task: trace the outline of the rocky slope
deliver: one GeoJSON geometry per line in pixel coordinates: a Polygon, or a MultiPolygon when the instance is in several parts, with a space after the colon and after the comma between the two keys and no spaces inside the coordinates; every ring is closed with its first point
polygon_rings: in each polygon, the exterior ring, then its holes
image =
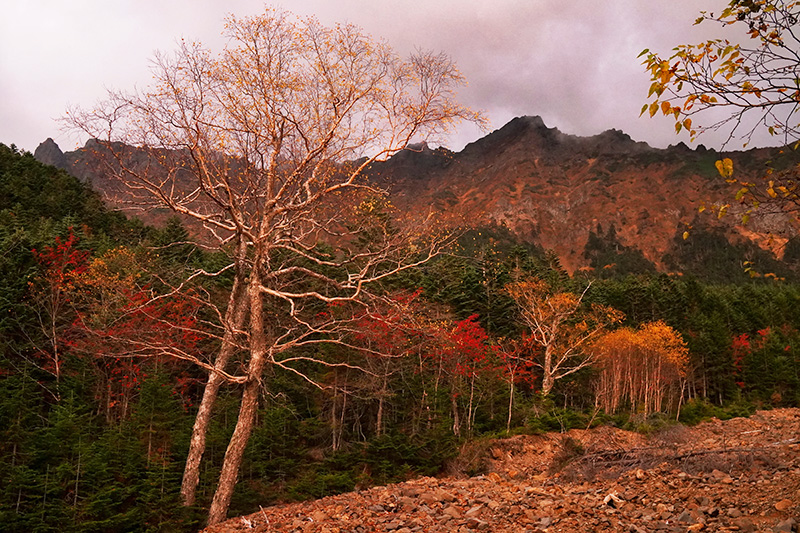
{"type": "Polygon", "coordinates": [[[369,533],[385,531],[399,533],[430,532],[644,532],[654,531],[675,532],[699,531],[796,532],[800,521],[800,409],[777,409],[723,422],[715,419],[692,428],[678,426],[646,438],[641,435],[607,427],[535,436],[520,436],[494,442],[489,449],[488,473],[472,478],[424,478],[302,503],[278,505],[205,529],[206,533],[261,532],[369,533]]]}
{"type": "MultiPolygon", "coordinates": [[[[607,229],[613,224],[621,244],[641,250],[646,258],[660,267],[677,234],[681,234],[697,216],[697,208],[703,203],[730,202],[734,194],[716,171],[714,164],[721,157],[733,157],[738,172],[753,176],[763,172],[764,161],[776,155],[778,151],[762,150],[721,154],[701,147],[693,150],[682,144],[663,150],[633,140],[621,131],[611,130],[592,137],[576,137],[546,126],[540,117],[519,117],[456,154],[422,145],[399,154],[387,162],[376,166],[374,177],[391,189],[394,203],[406,209],[418,209],[427,205],[462,214],[462,218],[476,224],[492,224],[504,226],[523,239],[556,251],[564,264],[571,271],[587,264],[583,254],[590,232],[600,225],[607,229]]],[[[740,228],[730,233],[732,239],[749,239],[766,246],[765,234],[785,225],[786,220],[761,220],[746,229],[740,228]]]]}
{"type": "MultiPolygon", "coordinates": [[[[731,201],[733,193],[713,165],[720,157],[733,157],[739,176],[761,176],[765,161],[787,156],[774,148],[722,154],[699,147],[695,151],[681,144],[665,150],[655,149],[615,129],[590,137],[576,137],[546,126],[540,117],[519,117],[455,154],[443,148],[432,150],[425,145],[412,146],[371,169],[371,179],[389,190],[396,206],[411,212],[425,212],[430,206],[475,226],[503,226],[520,239],[555,251],[570,272],[588,264],[583,252],[592,230],[614,226],[620,245],[639,249],[647,260],[664,269],[664,257],[674,245],[675,240],[697,216],[697,208],[702,202],[731,201]]],[[[64,154],[50,138],[34,152],[38,160],[58,166],[87,181],[122,207],[126,206],[123,189],[107,179],[93,152],[92,145],[64,154]]],[[[767,233],[787,226],[786,218],[756,220],[746,229],[729,230],[729,238],[756,242],[764,248],[775,247],[776,240],[764,238],[767,233]]],[[[168,214],[150,212],[148,222],[156,221],[168,214]]],[[[132,160],[142,155],[131,149],[132,160]]]]}

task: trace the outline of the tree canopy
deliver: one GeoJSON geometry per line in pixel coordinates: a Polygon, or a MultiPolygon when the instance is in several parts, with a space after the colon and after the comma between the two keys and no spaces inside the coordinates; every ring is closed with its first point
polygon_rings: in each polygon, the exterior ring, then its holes
{"type": "Polygon", "coordinates": [[[173,55],[157,54],[153,65],[154,86],[135,92],[114,92],[93,111],[71,110],[66,122],[94,138],[98,155],[104,157],[109,170],[147,207],[167,208],[200,222],[207,233],[204,239],[228,255],[228,261],[216,271],[195,270],[167,292],[186,292],[195,280],[231,274],[234,281],[226,298],[207,298],[195,291],[212,316],[205,334],[221,345],[216,355],[180,353],[168,345],[152,345],[153,352],[191,360],[211,370],[197,419],[184,478],[183,494],[187,504],[192,504],[210,411],[223,381],[244,384],[239,421],[230,442],[208,523],[224,520],[257,410],[263,374],[269,364],[307,377],[302,367],[310,362],[330,364],[313,352],[320,343],[344,343],[354,316],[345,311],[370,304],[368,286],[435,256],[447,237],[426,232],[426,219],[398,225],[389,225],[374,199],[384,192],[365,181],[364,172],[373,162],[387,158],[415,141],[446,133],[459,120],[482,122],[482,116],[457,103],[454,91],[465,81],[447,55],[419,51],[402,60],[387,44],[373,39],[351,24],[325,27],[312,17],[302,18],[270,8],[264,14],[245,18],[229,17],[225,27],[227,45],[217,54],[196,43],[183,42],[173,55]],[[145,155],[131,156],[129,146],[137,146],[145,155]],[[340,306],[339,313],[326,312],[326,306],[340,306]]]}

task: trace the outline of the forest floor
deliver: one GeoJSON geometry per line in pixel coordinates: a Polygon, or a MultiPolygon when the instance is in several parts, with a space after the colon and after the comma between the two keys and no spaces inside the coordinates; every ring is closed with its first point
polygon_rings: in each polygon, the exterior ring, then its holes
{"type": "Polygon", "coordinates": [[[800,530],[800,409],[776,409],[725,421],[713,419],[693,427],[675,426],[649,436],[609,427],[536,435],[524,435],[493,441],[482,448],[488,473],[470,478],[425,478],[328,497],[314,501],[271,506],[249,516],[238,517],[206,529],[206,533],[253,532],[341,533],[484,532],[695,532],[699,531],[788,532],[800,530]]]}

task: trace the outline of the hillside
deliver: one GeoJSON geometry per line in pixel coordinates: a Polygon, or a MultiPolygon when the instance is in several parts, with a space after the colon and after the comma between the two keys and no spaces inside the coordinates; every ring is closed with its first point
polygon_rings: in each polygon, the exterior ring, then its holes
{"type": "MultiPolygon", "coordinates": [[[[704,202],[731,201],[733,193],[715,169],[714,162],[723,157],[733,157],[737,169],[755,176],[763,170],[765,161],[778,155],[778,150],[757,150],[722,154],[701,147],[693,150],[682,144],[661,150],[633,140],[622,131],[610,130],[592,137],[577,137],[546,126],[539,117],[519,117],[457,153],[430,149],[424,145],[404,152],[375,168],[374,176],[391,190],[394,201],[403,208],[413,210],[431,205],[438,209],[456,212],[474,224],[504,226],[521,239],[556,251],[566,269],[573,271],[590,263],[583,253],[592,231],[614,227],[619,246],[638,250],[661,270],[669,270],[664,263],[664,255],[673,251],[675,239],[697,218],[697,208],[704,202]]],[[[785,226],[786,220],[762,220],[728,234],[730,241],[750,240],[768,248],[765,234],[785,226]]],[[[710,223],[709,216],[700,220],[710,223]]]]}
{"type": "MultiPolygon", "coordinates": [[[[367,375],[320,365],[310,376],[326,386],[317,388],[276,367],[265,372],[261,384],[266,390],[229,514],[268,516],[274,531],[402,531],[521,530],[584,531],[578,525],[588,523],[598,530],[682,528],[705,524],[709,530],[748,526],[733,519],[746,519],[770,529],[789,518],[797,485],[796,421],[741,422],[733,433],[668,431],[656,441],[611,428],[579,432],[527,435],[567,427],[587,427],[602,392],[593,386],[594,372],[580,373],[554,387],[552,402],[536,395],[542,379],[533,373],[510,388],[509,375],[488,349],[503,334],[519,336],[503,285],[520,265],[573,291],[586,288],[584,277],[569,279],[524,248],[502,256],[481,272],[470,258],[447,256],[397,285],[426,288],[420,299],[419,316],[434,317],[440,334],[428,341],[413,330],[385,338],[410,356],[377,361],[358,350],[333,350],[312,354],[324,363],[346,361],[372,370],[367,375]],[[467,379],[459,346],[467,346],[479,365],[477,379],[467,379]],[[603,500],[616,490],[623,503],[611,510],[603,500]],[[489,442],[509,428],[513,438],[489,442]],[[307,504],[287,507],[280,502],[309,500],[307,504]],[[311,502],[324,496],[347,492],[347,496],[311,502]],[[484,474],[465,480],[452,473],[484,474]]],[[[73,177],[37,162],[30,154],[6,149],[2,177],[9,202],[3,208],[3,289],[0,349],[0,523],[12,530],[195,531],[202,523],[239,410],[238,387],[225,388],[209,436],[196,507],[180,506],[180,481],[195,410],[203,393],[204,371],[179,360],[118,356],[127,352],[81,326],[88,311],[100,326],[122,324],[137,339],[164,331],[149,321],[127,323],[130,282],[150,287],[150,272],[168,281],[188,268],[218,268],[216,256],[185,246],[186,232],[175,219],[163,231],[129,223],[117,214],[105,213],[98,196],[73,177]],[[64,291],[52,292],[63,277],[50,275],[62,249],[70,281],[64,291]],[[68,303],[57,308],[41,306],[50,297],[68,303]],[[111,264],[108,278],[87,277],[111,264]],[[49,350],[59,338],[64,340],[61,353],[49,350]],[[56,353],[63,372],[52,372],[56,353]],[[43,327],[43,315],[59,328],[43,327]],[[119,276],[133,270],[144,277],[119,276]]],[[[689,354],[684,415],[700,406],[731,404],[737,414],[749,406],[797,407],[799,400],[800,288],[794,283],[710,283],[690,277],[660,275],[597,279],[586,294],[587,302],[623,310],[632,329],[661,319],[685,338],[689,354]]],[[[676,414],[675,405],[645,421],[637,408],[599,415],[606,423],[657,426],[676,414]]],[[[587,248],[598,249],[609,242],[609,229],[589,233],[587,248]]],[[[404,151],[383,169],[430,153],[404,151]]],[[[146,154],[130,149],[132,164],[148,164],[146,154]]],[[[408,174],[393,184],[398,199],[408,174]]],[[[208,284],[215,296],[227,279],[208,284]]],[[[431,177],[442,159],[429,157],[431,177]]],[[[225,527],[242,528],[248,523],[238,518],[225,527]]],[[[91,145],[81,155],[91,164],[91,145]]],[[[565,136],[565,144],[586,142],[565,136]]],[[[197,352],[211,354],[204,343],[197,352]]]]}
{"type": "Polygon", "coordinates": [[[694,427],[675,426],[647,438],[639,434],[607,427],[499,440],[488,447],[487,473],[471,478],[423,478],[297,504],[279,505],[205,529],[205,533],[270,532],[361,533],[391,531],[399,533],[424,532],[516,532],[654,531],[677,532],[696,531],[795,532],[800,506],[800,409],[777,409],[726,421],[714,419],[694,427]]]}
{"type": "MultiPolygon", "coordinates": [[[[733,193],[717,172],[713,163],[724,156],[734,159],[737,171],[749,176],[760,176],[767,162],[790,157],[773,148],[721,154],[701,146],[693,150],[681,144],[662,150],[637,142],[621,131],[612,130],[590,137],[577,137],[546,126],[540,117],[519,117],[455,154],[443,148],[433,150],[423,144],[412,147],[371,168],[371,179],[390,191],[393,202],[402,209],[413,212],[433,208],[477,227],[493,226],[508,229],[515,238],[555,251],[568,271],[594,266],[600,268],[617,260],[620,250],[636,253],[634,269],[649,262],[660,271],[682,270],[682,261],[673,259],[681,246],[679,237],[691,224],[719,228],[707,215],[698,219],[697,208],[704,202],[730,201],[733,193]],[[593,257],[586,245],[596,237],[614,252],[610,257],[593,257]]],[[[125,208],[127,200],[119,185],[108,180],[94,153],[93,141],[76,151],[63,153],[50,138],[34,152],[38,160],[67,170],[103,193],[115,207],[125,208]]],[[[753,243],[781,257],[786,239],[767,238],[767,234],[787,227],[786,217],[754,220],[748,227],[714,229],[731,243],[751,246],[738,252],[753,261],[753,243]]],[[[168,215],[165,211],[141,214],[148,222],[161,223],[168,215]]],[[[133,164],[146,164],[146,157],[132,149],[133,164]]]]}

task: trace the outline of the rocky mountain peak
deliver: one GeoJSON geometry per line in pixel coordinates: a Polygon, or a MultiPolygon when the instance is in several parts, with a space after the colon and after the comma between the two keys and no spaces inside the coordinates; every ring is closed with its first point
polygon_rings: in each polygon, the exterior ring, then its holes
{"type": "Polygon", "coordinates": [[[562,158],[566,156],[581,155],[592,157],[605,154],[633,155],[655,150],[646,143],[634,141],[629,135],[620,130],[611,129],[594,136],[582,137],[564,133],[554,127],[548,127],[540,116],[524,116],[515,118],[504,126],[485,137],[467,146],[463,152],[474,156],[481,153],[491,153],[513,146],[523,146],[528,153],[554,158],[562,158]]]}
{"type": "Polygon", "coordinates": [[[634,141],[629,135],[620,130],[614,129],[610,129],[597,135],[581,139],[580,144],[584,148],[599,154],[624,154],[631,155],[654,150],[647,143],[634,141]]]}
{"type": "Polygon", "coordinates": [[[484,152],[496,150],[508,145],[523,144],[529,148],[550,149],[555,147],[568,137],[555,128],[548,128],[540,116],[523,116],[515,118],[499,129],[494,131],[485,137],[467,146],[463,152],[472,152],[479,151],[484,152]]]}
{"type": "Polygon", "coordinates": [[[66,157],[57,144],[52,138],[47,138],[44,142],[40,143],[34,152],[34,158],[38,161],[44,164],[53,166],[62,169],[67,169],[67,161],[66,157]]]}

